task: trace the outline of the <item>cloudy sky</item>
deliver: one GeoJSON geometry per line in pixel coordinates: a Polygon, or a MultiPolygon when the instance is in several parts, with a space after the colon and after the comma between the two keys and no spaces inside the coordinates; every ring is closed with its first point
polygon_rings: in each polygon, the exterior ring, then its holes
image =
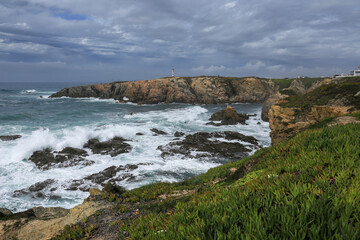
{"type": "Polygon", "coordinates": [[[261,0],[255,1],[241,0],[52,0],[0,0],[0,82],[21,81],[85,81],[106,82],[118,80],[133,80],[148,79],[169,76],[173,66],[178,76],[214,75],[234,76],[291,77],[300,75],[313,76],[327,76],[337,73],[348,73],[360,64],[360,8],[358,0],[261,0]]]}

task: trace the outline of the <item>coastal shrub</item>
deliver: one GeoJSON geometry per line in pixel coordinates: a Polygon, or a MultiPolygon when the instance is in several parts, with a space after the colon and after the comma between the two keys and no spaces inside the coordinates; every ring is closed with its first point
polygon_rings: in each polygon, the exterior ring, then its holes
{"type": "MultiPolygon", "coordinates": [[[[150,212],[138,218],[129,226],[128,231],[131,239],[320,239],[360,239],[360,149],[359,145],[360,133],[360,124],[352,124],[344,126],[338,126],[304,131],[290,140],[273,147],[265,149],[248,158],[212,169],[208,172],[190,181],[198,181],[205,187],[201,192],[197,192],[185,201],[177,201],[173,211],[161,212],[150,212]],[[247,167],[243,176],[236,180],[226,181],[233,174],[228,170],[233,167],[247,167]],[[207,182],[215,178],[224,178],[224,181],[212,187],[207,182]]],[[[175,184],[159,186],[176,188],[175,184]]]]}

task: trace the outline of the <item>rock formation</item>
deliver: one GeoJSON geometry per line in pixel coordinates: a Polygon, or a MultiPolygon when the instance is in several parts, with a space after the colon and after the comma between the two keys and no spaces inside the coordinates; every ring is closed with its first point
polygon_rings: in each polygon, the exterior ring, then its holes
{"type": "Polygon", "coordinates": [[[211,133],[205,132],[200,132],[186,136],[184,140],[180,141],[171,142],[164,146],[159,146],[158,149],[162,151],[161,156],[164,158],[168,156],[173,156],[177,154],[182,155],[186,158],[220,157],[230,159],[237,159],[245,157],[254,149],[260,148],[257,141],[254,137],[250,136],[246,136],[237,132],[226,131],[224,132],[215,132],[211,133]],[[246,142],[247,144],[243,143],[246,142]]]}
{"type": "Polygon", "coordinates": [[[210,104],[223,103],[246,102],[261,103],[265,101],[268,97],[276,92],[277,88],[276,84],[270,80],[251,77],[241,78],[209,77],[205,76],[203,77],[189,77],[167,78],[129,82],[118,82],[85,86],[66,88],[50,96],[52,98],[65,96],[74,98],[83,97],[93,97],[118,100],[122,102],[130,101],[137,103],[145,103],[150,104],[163,102],[168,103],[176,102],[181,103],[193,103],[210,104]]]}
{"type": "Polygon", "coordinates": [[[207,124],[211,125],[219,126],[222,125],[234,125],[238,123],[242,124],[244,125],[249,118],[250,117],[246,114],[239,114],[233,107],[229,106],[226,106],[228,107],[224,110],[217,112],[214,113],[209,120],[212,121],[221,121],[221,123],[217,123],[211,122],[207,124]]]}
{"type": "Polygon", "coordinates": [[[22,137],[21,135],[3,135],[5,136],[0,136],[0,140],[5,141],[10,141],[15,140],[22,137]]]}
{"type": "Polygon", "coordinates": [[[293,136],[297,133],[313,124],[321,121],[327,118],[341,116],[352,112],[355,109],[351,106],[340,106],[336,107],[330,106],[313,106],[310,111],[299,117],[300,116],[295,117],[296,108],[284,108],[280,106],[275,105],[270,108],[269,114],[269,124],[271,131],[270,135],[272,140],[273,145],[280,143],[280,142],[293,136]]]}
{"type": "Polygon", "coordinates": [[[90,189],[90,197],[81,204],[69,210],[57,207],[58,208],[48,208],[38,207],[27,210],[26,212],[13,214],[8,214],[4,220],[0,220],[0,239],[14,239],[31,240],[35,239],[40,240],[46,240],[53,237],[67,225],[74,224],[83,220],[101,209],[110,208],[114,205],[108,201],[102,200],[100,191],[95,189],[90,189]]]}
{"type": "MultiPolygon", "coordinates": [[[[287,98],[280,98],[270,109],[268,115],[271,134],[272,144],[277,144],[283,140],[287,139],[304,129],[314,124],[329,118],[342,116],[351,113],[360,109],[360,98],[357,94],[360,88],[360,80],[356,78],[351,78],[347,79],[335,79],[331,80],[327,79],[317,83],[313,86],[319,86],[306,94],[301,96],[295,96],[287,98]]],[[[345,120],[341,119],[337,121],[341,124],[345,120]]]]}

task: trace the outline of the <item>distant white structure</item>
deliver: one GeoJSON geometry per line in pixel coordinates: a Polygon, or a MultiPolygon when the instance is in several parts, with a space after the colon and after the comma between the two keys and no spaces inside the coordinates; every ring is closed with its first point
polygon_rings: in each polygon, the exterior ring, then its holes
{"type": "Polygon", "coordinates": [[[174,77],[174,67],[172,70],[172,77],[174,77]]]}
{"type": "Polygon", "coordinates": [[[337,75],[339,74],[333,76],[336,78],[349,77],[357,76],[360,76],[360,67],[359,65],[358,69],[351,71],[350,74],[345,74],[337,75]]]}
{"type": "Polygon", "coordinates": [[[353,71],[353,76],[360,76],[360,67],[359,65],[358,69],[353,71]]]}

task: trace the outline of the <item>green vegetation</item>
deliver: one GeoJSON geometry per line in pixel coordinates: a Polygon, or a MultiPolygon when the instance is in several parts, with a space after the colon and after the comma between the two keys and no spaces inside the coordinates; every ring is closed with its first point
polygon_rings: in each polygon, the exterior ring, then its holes
{"type": "Polygon", "coordinates": [[[62,234],[54,238],[51,239],[54,240],[70,240],[68,239],[75,240],[88,239],[88,237],[90,237],[93,231],[94,231],[99,227],[95,225],[91,225],[88,227],[83,228],[83,227],[78,224],[75,225],[69,225],[65,226],[64,230],[63,230],[62,234]]]}
{"type": "Polygon", "coordinates": [[[285,100],[288,102],[283,102],[278,105],[285,107],[292,107],[299,108],[301,112],[309,110],[311,106],[318,105],[326,105],[332,101],[339,100],[344,102],[348,105],[352,105],[356,107],[356,108],[360,108],[360,96],[356,97],[355,98],[355,94],[360,91],[360,77],[354,77],[350,78],[346,78],[342,83],[325,85],[318,88],[302,96],[290,96],[285,100]]]}
{"type": "Polygon", "coordinates": [[[304,84],[306,88],[307,89],[311,87],[311,85],[318,81],[323,80],[323,78],[289,78],[287,79],[273,79],[273,81],[279,85],[279,90],[290,87],[291,83],[295,80],[301,80],[304,84]]]}
{"type": "MultiPolygon", "coordinates": [[[[360,138],[360,124],[340,126],[305,131],[289,141],[273,147],[261,150],[251,157],[215,168],[204,174],[182,183],[170,184],[159,183],[158,193],[167,192],[181,186],[194,187],[199,190],[189,198],[177,201],[175,206],[169,211],[158,213],[151,211],[132,222],[129,227],[130,239],[310,239],[335,239],[339,238],[348,239],[360,239],[360,150],[358,142],[360,138]],[[211,181],[220,178],[221,182],[211,185],[211,181]],[[238,168],[235,172],[230,171],[231,168],[238,168]]],[[[155,197],[148,193],[157,188],[156,184],[142,188],[143,191],[151,190],[146,194],[141,196],[143,200],[148,196],[150,200],[155,197]]],[[[139,189],[127,193],[127,197],[139,196],[139,189]]]]}

